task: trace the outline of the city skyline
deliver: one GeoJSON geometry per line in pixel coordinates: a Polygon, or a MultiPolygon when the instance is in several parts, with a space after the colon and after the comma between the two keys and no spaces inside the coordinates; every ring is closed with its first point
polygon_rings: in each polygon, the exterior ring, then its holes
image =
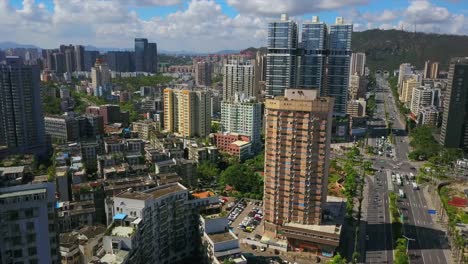
{"type": "Polygon", "coordinates": [[[408,1],[403,0],[391,1],[352,0],[346,1],[316,1],[312,4],[306,4],[301,0],[288,1],[280,5],[263,1],[251,1],[247,4],[237,0],[162,0],[140,1],[120,1],[116,0],[96,1],[71,1],[63,2],[47,0],[43,1],[33,1],[8,0],[0,3],[0,34],[9,38],[4,41],[13,41],[24,44],[34,44],[43,48],[53,48],[61,43],[88,44],[100,47],[131,48],[135,37],[144,37],[156,41],[162,50],[172,51],[211,52],[226,49],[240,49],[252,46],[265,46],[267,29],[263,26],[283,13],[287,13],[300,24],[311,19],[313,15],[317,15],[327,23],[333,23],[335,16],[343,16],[346,21],[354,24],[355,32],[373,28],[381,28],[386,29],[395,28],[404,30],[454,34],[468,34],[468,20],[467,16],[468,4],[461,1],[426,0],[408,1]]]}

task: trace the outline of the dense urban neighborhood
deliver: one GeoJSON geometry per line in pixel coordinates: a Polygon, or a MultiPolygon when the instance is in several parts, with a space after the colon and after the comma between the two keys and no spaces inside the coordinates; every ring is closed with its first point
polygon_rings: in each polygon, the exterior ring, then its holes
{"type": "Polygon", "coordinates": [[[263,25],[267,32],[265,47],[213,54],[169,54],[158,51],[157,39],[135,38],[133,49],[98,51],[87,46],[69,44],[47,49],[14,47],[0,49],[0,249],[0,264],[40,263],[85,264],[207,263],[222,264],[270,263],[308,264],[313,263],[468,263],[468,51],[440,62],[436,56],[424,58],[424,66],[396,57],[379,64],[375,58],[375,51],[359,50],[364,33],[353,34],[355,25],[341,16],[328,24],[315,15],[304,19],[281,14],[263,25]]]}

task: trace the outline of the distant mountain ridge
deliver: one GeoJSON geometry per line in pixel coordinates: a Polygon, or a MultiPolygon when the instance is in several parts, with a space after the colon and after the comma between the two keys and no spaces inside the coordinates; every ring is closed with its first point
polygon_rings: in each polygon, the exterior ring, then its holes
{"type": "MultiPolygon", "coordinates": [[[[452,57],[468,57],[468,36],[439,34],[431,33],[411,32],[399,30],[384,30],[374,29],[360,32],[353,32],[352,41],[352,48],[353,52],[365,52],[367,56],[367,66],[372,70],[378,69],[393,70],[398,68],[401,63],[406,62],[412,63],[419,69],[423,68],[425,60],[437,61],[441,63],[440,70],[447,70],[449,62],[452,57]]],[[[200,56],[210,54],[233,54],[241,52],[242,50],[223,50],[215,52],[209,52],[175,51],[159,50],[159,53],[170,55],[187,55],[200,56]]],[[[18,47],[27,48],[40,48],[34,45],[20,44],[12,42],[0,42],[0,49],[5,49],[18,47]]],[[[89,45],[85,47],[88,50],[97,50],[101,52],[106,52],[112,50],[133,50],[133,48],[113,48],[97,47],[89,45]]],[[[260,48],[248,48],[243,50],[254,52],[259,49],[265,50],[265,46],[260,48]]]]}
{"type": "MultiPolygon", "coordinates": [[[[159,53],[170,55],[197,55],[220,54],[220,55],[227,54],[235,54],[240,52],[240,50],[223,50],[211,53],[212,52],[197,52],[181,50],[182,51],[176,51],[158,50],[159,53]]],[[[105,53],[109,51],[133,51],[135,48],[124,48],[102,47],[98,47],[91,45],[85,45],[85,50],[94,51],[98,51],[102,53],[105,53]]],[[[9,42],[0,42],[0,49],[4,50],[12,48],[30,48],[43,49],[37,46],[29,44],[21,44],[13,42],[7,41],[9,42]]]]}

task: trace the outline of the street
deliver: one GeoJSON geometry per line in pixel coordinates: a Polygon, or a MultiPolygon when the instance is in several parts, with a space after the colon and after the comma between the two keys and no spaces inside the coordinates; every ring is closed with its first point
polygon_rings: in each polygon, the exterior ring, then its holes
{"type": "Polygon", "coordinates": [[[398,193],[400,188],[407,197],[398,199],[398,208],[403,217],[403,235],[408,238],[408,254],[410,258],[410,263],[449,263],[445,238],[445,234],[433,220],[429,214],[426,200],[423,187],[419,190],[413,190],[410,180],[405,180],[404,186],[397,186],[396,182],[392,182],[391,174],[397,172],[403,175],[416,174],[415,166],[408,161],[409,139],[405,130],[405,125],[401,121],[394,102],[393,97],[387,82],[383,77],[377,76],[377,86],[375,91],[377,107],[373,118],[368,122],[370,133],[368,144],[378,148],[378,140],[389,135],[386,125],[386,113],[388,113],[388,121],[392,123],[393,145],[393,158],[387,155],[377,156],[374,161],[374,167],[378,170],[374,177],[367,177],[366,182],[367,193],[364,203],[363,218],[367,222],[364,239],[365,247],[365,263],[393,263],[393,256],[392,227],[390,218],[388,193],[393,191],[398,193]]]}

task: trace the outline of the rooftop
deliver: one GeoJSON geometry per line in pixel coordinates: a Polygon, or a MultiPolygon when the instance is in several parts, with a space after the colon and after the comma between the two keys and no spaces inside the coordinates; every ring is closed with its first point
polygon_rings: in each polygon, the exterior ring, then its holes
{"type": "Polygon", "coordinates": [[[236,145],[240,147],[244,146],[248,144],[250,144],[250,142],[245,141],[241,141],[239,140],[232,143],[232,144],[236,145]]]}
{"type": "Polygon", "coordinates": [[[25,168],[24,166],[13,166],[11,167],[0,167],[0,172],[3,172],[3,174],[8,174],[23,173],[25,168]]]}
{"type": "Polygon", "coordinates": [[[226,232],[219,233],[207,234],[209,238],[214,242],[212,243],[219,243],[232,240],[236,240],[237,239],[230,231],[226,231],[226,232]]]}
{"type": "Polygon", "coordinates": [[[111,236],[121,237],[125,237],[130,238],[132,235],[134,231],[134,227],[124,226],[116,226],[112,229],[111,234],[111,236]]]}
{"type": "Polygon", "coordinates": [[[143,200],[147,200],[153,198],[155,199],[168,194],[180,191],[187,190],[184,186],[178,183],[172,183],[174,184],[161,185],[163,186],[156,187],[143,192],[127,191],[121,193],[115,196],[117,197],[130,199],[143,200]]]}
{"type": "Polygon", "coordinates": [[[26,190],[16,191],[4,193],[0,193],[0,199],[8,198],[13,197],[28,195],[45,193],[47,189],[43,188],[39,188],[41,189],[36,189],[26,190]]]}

